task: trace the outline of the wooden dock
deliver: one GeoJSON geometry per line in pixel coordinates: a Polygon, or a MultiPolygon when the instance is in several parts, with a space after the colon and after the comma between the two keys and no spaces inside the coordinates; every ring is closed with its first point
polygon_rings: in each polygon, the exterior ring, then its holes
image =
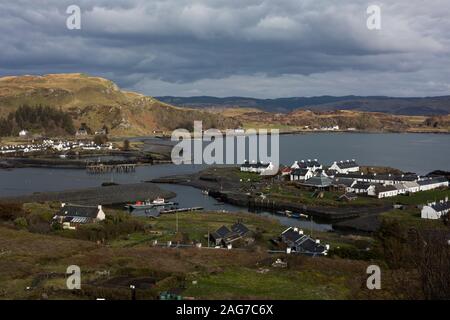
{"type": "Polygon", "coordinates": [[[193,207],[189,208],[182,208],[176,209],[162,210],[161,209],[160,214],[169,214],[178,213],[194,211],[200,211],[204,209],[203,207],[193,207]]]}
{"type": "Polygon", "coordinates": [[[86,167],[86,171],[91,174],[95,174],[116,173],[132,173],[136,171],[136,164],[118,164],[114,165],[96,164],[92,165],[88,164],[86,167]]]}

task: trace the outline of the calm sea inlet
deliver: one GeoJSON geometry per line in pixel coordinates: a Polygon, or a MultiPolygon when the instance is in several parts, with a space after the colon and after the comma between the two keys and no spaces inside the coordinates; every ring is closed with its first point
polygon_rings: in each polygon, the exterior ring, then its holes
{"type": "MultiPolygon", "coordinates": [[[[450,171],[450,135],[442,134],[374,134],[340,133],[316,133],[312,134],[280,135],[280,163],[289,165],[296,160],[316,158],[325,165],[329,165],[336,160],[356,159],[361,165],[388,166],[420,174],[425,174],[437,169],[450,171]]],[[[125,174],[89,175],[83,170],[72,169],[28,168],[5,170],[0,170],[0,196],[11,196],[28,194],[38,192],[67,190],[98,186],[103,182],[132,183],[145,181],[164,176],[191,173],[201,170],[205,166],[199,165],[164,165],[146,166],[138,167],[135,173],[125,174]]],[[[219,204],[213,199],[202,194],[200,190],[185,186],[175,185],[159,185],[164,189],[176,192],[177,196],[175,200],[181,207],[201,206],[209,210],[244,211],[246,209],[226,204],[219,204]]],[[[311,227],[311,221],[286,218],[275,216],[285,225],[293,225],[307,228],[311,227]]],[[[318,230],[330,230],[330,224],[313,223],[313,229],[318,230]]]]}

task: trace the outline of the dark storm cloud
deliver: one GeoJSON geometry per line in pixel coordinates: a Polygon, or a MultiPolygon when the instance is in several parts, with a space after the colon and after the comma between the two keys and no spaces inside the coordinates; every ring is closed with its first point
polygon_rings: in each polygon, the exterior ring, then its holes
{"type": "Polygon", "coordinates": [[[22,0],[0,4],[0,40],[2,44],[0,56],[0,70],[3,75],[12,74],[71,72],[83,72],[108,77],[123,87],[138,90],[150,95],[242,95],[264,97],[331,94],[441,95],[450,93],[449,67],[449,20],[446,15],[450,6],[447,0],[408,0],[376,2],[382,9],[382,31],[369,31],[366,27],[366,7],[374,3],[360,0],[344,1],[318,0],[168,0],[164,1],[124,0],[75,0],[67,1],[53,0],[31,1],[22,0]],[[82,8],[82,31],[72,31],[65,27],[66,9],[72,3],[82,8]]]}

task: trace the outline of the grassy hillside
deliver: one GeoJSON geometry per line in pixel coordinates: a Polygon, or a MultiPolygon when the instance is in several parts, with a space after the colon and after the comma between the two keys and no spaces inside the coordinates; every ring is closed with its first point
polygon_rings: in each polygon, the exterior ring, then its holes
{"type": "Polygon", "coordinates": [[[394,115],[383,113],[344,110],[328,111],[315,111],[299,109],[293,111],[289,113],[277,113],[267,112],[251,108],[228,108],[222,114],[233,119],[238,119],[243,123],[245,127],[254,128],[277,128],[282,131],[303,130],[307,127],[310,129],[324,127],[328,127],[338,125],[341,129],[354,128],[361,131],[386,132],[450,132],[450,116],[435,116],[431,117],[421,116],[414,116],[394,115]]]}
{"type": "Polygon", "coordinates": [[[31,106],[42,105],[58,108],[70,113],[73,120],[76,125],[84,123],[94,131],[99,129],[105,124],[111,129],[112,134],[125,136],[150,134],[155,130],[166,131],[181,127],[185,128],[195,120],[203,120],[205,127],[214,127],[221,128],[238,126],[239,122],[233,118],[222,119],[217,115],[198,110],[175,107],[161,102],[153,98],[136,93],[120,90],[116,84],[106,79],[80,74],[55,74],[42,76],[18,76],[0,78],[0,117],[3,117],[16,110],[19,106],[27,104],[31,106]]]}

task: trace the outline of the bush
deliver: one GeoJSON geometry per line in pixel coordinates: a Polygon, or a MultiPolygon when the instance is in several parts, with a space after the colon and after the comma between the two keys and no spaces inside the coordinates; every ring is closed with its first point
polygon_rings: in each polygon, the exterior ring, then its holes
{"type": "Polygon", "coordinates": [[[26,229],[28,227],[28,223],[25,217],[19,217],[14,220],[14,225],[18,228],[22,229],[26,229]]]}
{"type": "Polygon", "coordinates": [[[331,248],[329,252],[329,256],[337,256],[341,258],[347,259],[358,260],[362,260],[366,261],[378,259],[379,257],[378,253],[376,251],[372,250],[364,250],[358,249],[352,246],[344,246],[346,247],[335,248],[331,248]]]}
{"type": "Polygon", "coordinates": [[[13,221],[18,218],[23,217],[27,214],[26,213],[21,204],[13,203],[2,203],[4,204],[0,204],[0,220],[7,221],[13,221]]]}

